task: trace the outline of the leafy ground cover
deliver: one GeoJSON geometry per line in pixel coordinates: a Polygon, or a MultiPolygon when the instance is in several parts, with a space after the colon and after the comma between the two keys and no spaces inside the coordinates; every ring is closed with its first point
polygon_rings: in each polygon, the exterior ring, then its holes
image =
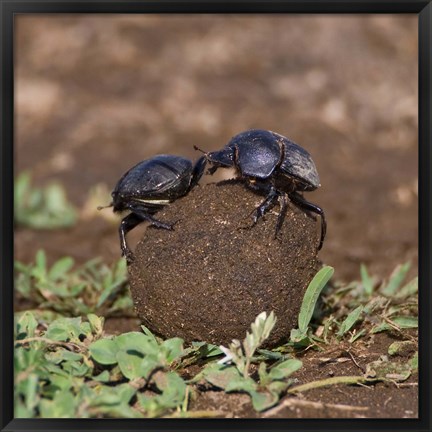
{"type": "Polygon", "coordinates": [[[260,348],[270,333],[277,319],[284,319],[264,312],[258,316],[243,341],[233,340],[227,347],[198,342],[186,346],[180,337],[162,341],[143,326],[136,331],[113,334],[105,329],[105,320],[120,314],[124,317],[133,317],[132,304],[127,287],[124,259],[110,267],[94,261],[76,267],[71,257],[64,257],[48,268],[44,252],[39,250],[33,264],[16,263],[16,289],[19,296],[34,307],[16,313],[15,334],[15,408],[17,417],[217,417],[231,415],[219,406],[200,408],[203,399],[212,394],[246,398],[242,405],[250,417],[280,415],[286,407],[322,408],[367,415],[367,406],[316,402],[306,399],[309,392],[327,388],[377,387],[377,383],[397,389],[407,383],[414,387],[417,368],[417,278],[404,282],[410,264],[398,266],[388,280],[378,285],[365,266],[361,266],[361,280],[346,285],[330,282],[334,269],[326,265],[315,276],[304,297],[297,328],[291,332],[289,343],[270,350],[260,348]],[[319,358],[322,365],[350,362],[358,369],[356,374],[335,373],[323,378],[301,378],[313,357],[319,358]],[[395,339],[379,357],[362,359],[359,353],[379,333],[395,339]],[[335,348],[344,354],[334,357],[335,348]]]}

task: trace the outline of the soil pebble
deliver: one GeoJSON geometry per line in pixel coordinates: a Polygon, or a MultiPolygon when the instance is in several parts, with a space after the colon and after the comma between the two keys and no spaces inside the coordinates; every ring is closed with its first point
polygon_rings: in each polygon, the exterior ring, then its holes
{"type": "Polygon", "coordinates": [[[284,342],[290,334],[291,329],[297,327],[297,318],[305,290],[320,266],[317,256],[317,248],[319,240],[319,220],[290,204],[282,227],[276,240],[274,236],[279,206],[277,205],[252,227],[251,211],[263,201],[263,196],[247,188],[239,181],[232,180],[196,187],[185,197],[181,198],[157,213],[157,219],[166,222],[177,221],[174,230],[170,231],[149,227],[136,247],[134,262],[128,267],[132,295],[138,316],[151,331],[165,338],[182,337],[186,342],[201,341],[226,345],[234,338],[243,340],[251,324],[259,313],[274,311],[277,318],[277,323],[265,346],[270,347],[284,342]]]}

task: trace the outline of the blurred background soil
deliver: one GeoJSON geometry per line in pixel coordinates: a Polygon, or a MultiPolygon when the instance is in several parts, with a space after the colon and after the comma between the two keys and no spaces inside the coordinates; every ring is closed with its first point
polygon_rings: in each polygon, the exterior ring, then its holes
{"type": "MultiPolygon", "coordinates": [[[[79,223],[71,229],[59,231],[34,231],[20,227],[15,234],[15,258],[26,262],[33,261],[36,250],[43,247],[51,261],[68,254],[79,263],[100,255],[107,264],[120,257],[117,234],[118,218],[112,218],[109,209],[98,213],[94,207],[109,203],[109,194],[101,195],[101,202],[88,202],[89,192],[96,184],[104,184],[109,192],[123,173],[139,161],[159,153],[171,153],[197,158],[193,145],[209,150],[220,149],[233,135],[250,128],[270,129],[287,136],[304,147],[312,154],[320,174],[322,187],[306,196],[325,210],[328,222],[328,235],[319,257],[336,269],[335,278],[347,281],[359,278],[359,264],[366,263],[373,274],[386,278],[397,264],[410,260],[416,273],[418,240],[417,207],[417,18],[413,15],[49,15],[24,15],[16,17],[15,50],[15,174],[29,169],[37,186],[56,180],[63,184],[71,201],[82,211],[79,223]]],[[[232,173],[220,169],[217,177],[204,179],[211,181],[229,177],[232,173]]],[[[138,240],[143,228],[131,233],[131,242],[138,240]]]]}

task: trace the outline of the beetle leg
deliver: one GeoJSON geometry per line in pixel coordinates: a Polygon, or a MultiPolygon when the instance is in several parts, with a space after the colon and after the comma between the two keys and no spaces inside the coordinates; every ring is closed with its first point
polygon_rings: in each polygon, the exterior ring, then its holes
{"type": "Polygon", "coordinates": [[[280,205],[280,209],[276,225],[275,234],[275,240],[277,237],[277,235],[281,228],[286,215],[287,209],[287,195],[286,193],[282,193],[281,195],[280,193],[280,201],[281,199],[280,205]]]}
{"type": "Polygon", "coordinates": [[[271,187],[267,196],[263,202],[254,210],[253,221],[253,225],[255,225],[259,219],[263,217],[266,212],[273,206],[275,201],[278,197],[279,193],[275,188],[271,187]]]}
{"type": "Polygon", "coordinates": [[[146,221],[150,222],[150,224],[156,227],[161,229],[172,230],[175,223],[171,224],[165,223],[160,221],[156,219],[150,214],[146,210],[139,207],[131,206],[129,206],[130,210],[136,215],[141,218],[141,221],[146,221]]]}
{"type": "Polygon", "coordinates": [[[212,165],[207,171],[207,172],[209,175],[213,175],[217,170],[220,166],[216,165],[212,165]]]}
{"type": "Polygon", "coordinates": [[[126,259],[128,263],[132,262],[133,258],[133,254],[127,245],[126,238],[126,234],[135,227],[143,221],[143,219],[134,213],[130,213],[129,215],[122,219],[119,227],[120,247],[121,245],[122,254],[126,259]]]}
{"type": "Polygon", "coordinates": [[[197,185],[203,174],[207,163],[207,159],[206,156],[202,156],[202,157],[198,159],[193,168],[193,170],[190,184],[189,189],[190,190],[195,186],[197,185]]]}
{"type": "Polygon", "coordinates": [[[327,225],[324,212],[320,207],[306,200],[301,196],[297,193],[292,193],[288,195],[292,201],[298,206],[302,208],[313,212],[321,216],[321,236],[319,245],[318,250],[322,248],[327,229],[327,225]]]}
{"type": "Polygon", "coordinates": [[[135,208],[132,206],[128,206],[132,212],[122,220],[119,227],[119,231],[120,243],[122,252],[122,256],[126,257],[128,263],[132,262],[133,258],[133,254],[127,245],[126,238],[126,234],[133,229],[142,222],[147,221],[152,225],[162,229],[172,230],[174,224],[170,224],[164,223],[156,219],[144,210],[139,208],[135,208]]]}

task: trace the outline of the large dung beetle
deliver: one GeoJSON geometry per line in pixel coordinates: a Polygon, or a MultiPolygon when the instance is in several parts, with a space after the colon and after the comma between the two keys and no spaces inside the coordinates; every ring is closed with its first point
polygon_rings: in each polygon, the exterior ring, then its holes
{"type": "Polygon", "coordinates": [[[147,221],[156,227],[169,230],[173,229],[173,224],[164,223],[154,218],[154,214],[164,206],[185,195],[197,184],[203,173],[206,163],[205,156],[201,157],[194,165],[189,159],[178,156],[162,154],[140,162],[125,173],[119,180],[112,193],[113,202],[107,207],[113,207],[114,212],[130,211],[130,214],[123,218],[119,227],[120,244],[123,256],[125,256],[128,262],[132,261],[133,255],[126,243],[126,234],[142,222],[147,221]]]}
{"type": "MultiPolygon", "coordinates": [[[[266,193],[266,199],[253,211],[253,225],[280,199],[280,210],[276,226],[275,235],[277,235],[282,225],[287,209],[287,197],[298,206],[303,209],[319,214],[321,218],[321,236],[318,251],[322,247],[326,232],[326,222],[324,212],[320,207],[305,200],[301,193],[307,191],[313,191],[320,186],[319,176],[314,163],[309,153],[304,149],[287,138],[272,131],[253,129],[241,133],[233,137],[222,150],[204,153],[207,161],[212,165],[208,171],[211,175],[220,167],[235,167],[241,178],[248,180],[248,185],[255,189],[266,193]]],[[[195,150],[200,150],[195,146],[195,150]]]]}

